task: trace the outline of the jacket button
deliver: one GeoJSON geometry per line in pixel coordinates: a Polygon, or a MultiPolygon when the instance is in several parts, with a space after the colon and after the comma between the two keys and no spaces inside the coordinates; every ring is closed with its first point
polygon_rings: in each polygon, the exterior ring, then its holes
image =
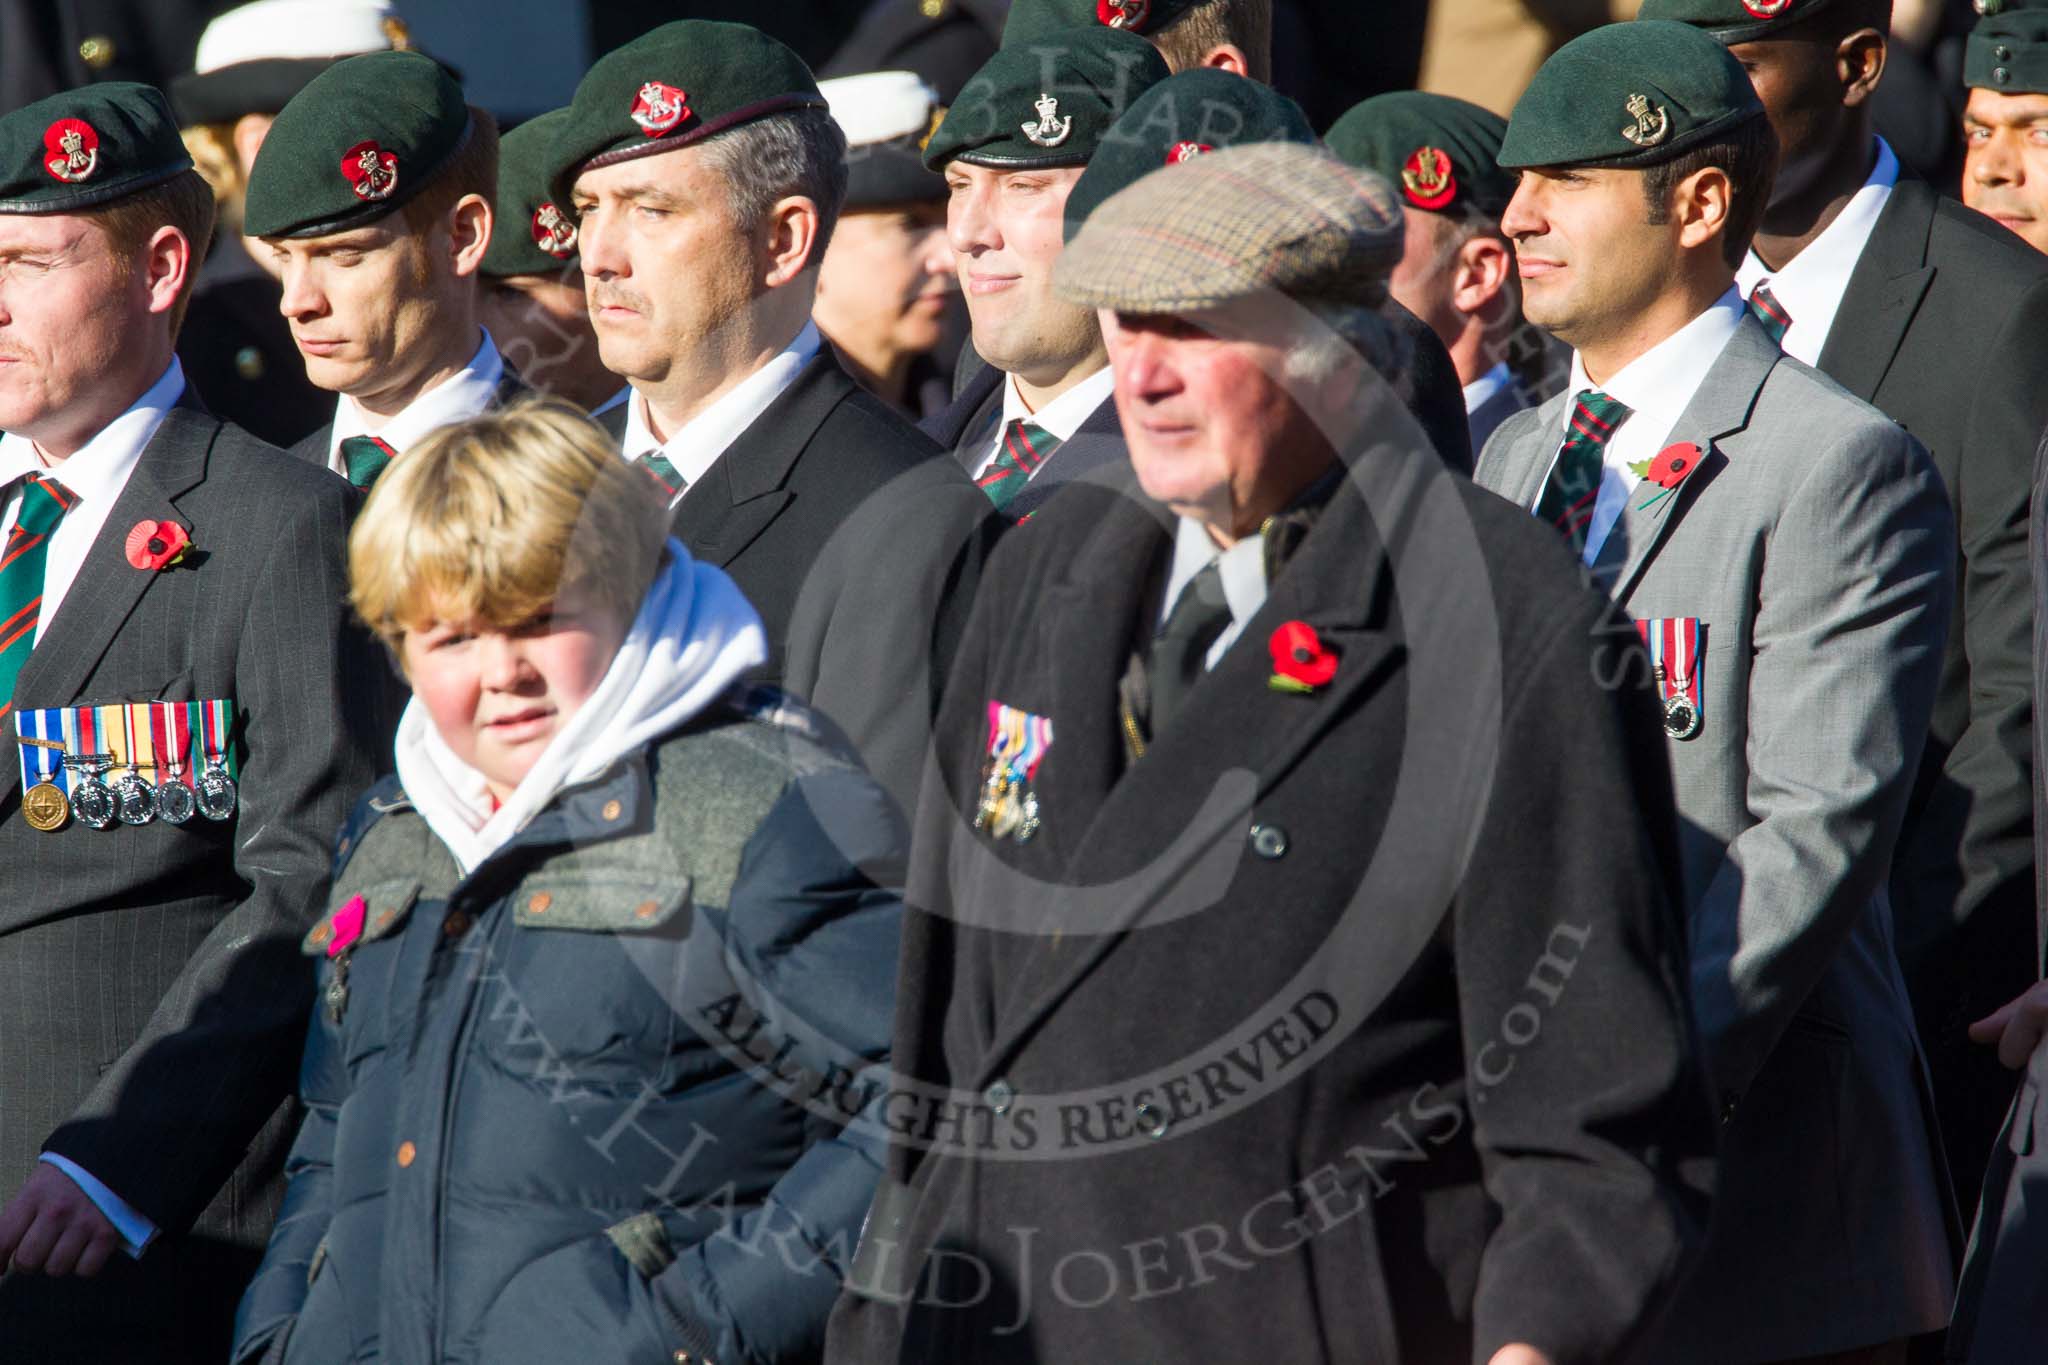
{"type": "Polygon", "coordinates": [[[1994,48],[1994,58],[1999,62],[2005,62],[2010,60],[2012,55],[2010,47],[2001,44],[1994,48]]]}
{"type": "Polygon", "coordinates": [[[623,808],[620,801],[614,799],[606,802],[601,811],[603,819],[607,821],[615,821],[620,818],[623,808]]]}
{"type": "Polygon", "coordinates": [[[473,919],[467,912],[457,910],[449,914],[444,922],[443,928],[444,936],[451,940],[460,938],[472,927],[473,919]]]}
{"type": "Polygon", "coordinates": [[[1992,76],[1995,83],[2002,86],[2009,83],[2010,73],[2006,67],[2000,66],[1993,69],[1992,76]]]}
{"type": "Polygon", "coordinates": [[[1134,1117],[1140,1130],[1154,1139],[1163,1138],[1169,1130],[1170,1123],[1165,1112],[1158,1106],[1150,1102],[1140,1103],[1134,1111],[1134,1117]]]}
{"type": "Polygon", "coordinates": [[[984,1098],[991,1110],[999,1117],[1008,1113],[1016,1097],[1013,1089],[1006,1081],[998,1079],[987,1088],[984,1098]]]}
{"type": "Polygon", "coordinates": [[[80,43],[78,50],[79,57],[90,68],[96,71],[103,70],[111,64],[116,54],[116,47],[112,40],[102,35],[95,35],[87,38],[80,43]]]}
{"type": "Polygon", "coordinates": [[[1278,860],[1288,851],[1289,843],[1286,833],[1278,825],[1254,824],[1249,831],[1249,838],[1253,850],[1258,856],[1270,860],[1278,860]]]}
{"type": "Polygon", "coordinates": [[[550,894],[545,892],[540,892],[533,895],[528,902],[528,908],[531,913],[538,914],[543,913],[552,905],[552,898],[550,894]]]}
{"type": "Polygon", "coordinates": [[[657,913],[658,907],[657,903],[651,900],[643,902],[635,907],[634,913],[636,917],[644,920],[650,919],[657,913]]]}
{"type": "Polygon", "coordinates": [[[415,1144],[408,1140],[401,1143],[397,1150],[396,1157],[397,1164],[402,1168],[409,1168],[415,1160],[417,1153],[415,1144]]]}

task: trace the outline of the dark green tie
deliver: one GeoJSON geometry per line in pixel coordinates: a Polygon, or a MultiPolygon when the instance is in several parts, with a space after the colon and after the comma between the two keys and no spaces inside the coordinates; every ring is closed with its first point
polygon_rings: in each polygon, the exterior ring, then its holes
{"type": "Polygon", "coordinates": [[[1587,530],[1602,480],[1603,450],[1621,423],[1633,412],[1627,405],[1598,391],[1581,391],[1575,398],[1567,434],[1544,486],[1536,511],[1537,517],[1556,528],[1568,540],[1575,554],[1583,554],[1587,530]]]}
{"type": "Polygon", "coordinates": [[[1782,347],[1783,339],[1793,322],[1790,315],[1776,299],[1766,282],[1760,281],[1753,287],[1748,299],[1748,308],[1756,316],[1774,342],[1782,347]]]}
{"type": "Polygon", "coordinates": [[[1148,673],[1150,685],[1149,730],[1154,736],[1161,734],[1205,671],[1207,653],[1232,618],[1223,590],[1219,560],[1211,560],[1182,590],[1152,644],[1148,673]]]}
{"type": "Polygon", "coordinates": [[[1031,477],[1063,443],[1045,429],[1018,417],[1005,425],[1000,448],[995,459],[976,481],[998,510],[1005,508],[1028,483],[1031,477]]]}
{"type": "Polygon", "coordinates": [[[41,475],[29,475],[24,483],[19,510],[0,557],[0,674],[0,718],[12,712],[15,682],[34,646],[43,596],[45,566],[50,535],[78,499],[60,484],[41,475]]]}
{"type": "Polygon", "coordinates": [[[342,439],[339,447],[349,483],[367,492],[398,452],[386,442],[374,436],[355,436],[342,439]]]}
{"type": "Polygon", "coordinates": [[[637,458],[634,463],[645,472],[663,490],[666,501],[671,501],[688,487],[687,481],[660,448],[655,448],[637,458]]]}

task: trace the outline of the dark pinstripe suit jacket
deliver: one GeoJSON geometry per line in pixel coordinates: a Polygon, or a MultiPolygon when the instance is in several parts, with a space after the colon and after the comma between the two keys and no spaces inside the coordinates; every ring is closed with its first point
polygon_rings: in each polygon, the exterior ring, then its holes
{"type": "Polygon", "coordinates": [[[18,705],[39,708],[160,699],[233,698],[243,756],[240,811],[233,821],[35,832],[22,817],[18,760],[0,762],[0,1187],[11,1197],[46,1148],[73,1159],[159,1225],[163,1235],[137,1263],[119,1255],[96,1282],[15,1276],[0,1281],[0,1359],[26,1362],[224,1359],[239,1286],[266,1241],[290,1119],[286,1110],[310,1008],[310,975],[296,945],[321,908],[332,839],[351,803],[371,779],[385,719],[387,664],[345,619],[344,551],[356,497],[344,482],[211,417],[189,392],[154,436],[17,682],[18,705]],[[129,528],[142,518],[178,520],[193,537],[187,563],[155,574],[131,567],[122,547],[129,528]]]}

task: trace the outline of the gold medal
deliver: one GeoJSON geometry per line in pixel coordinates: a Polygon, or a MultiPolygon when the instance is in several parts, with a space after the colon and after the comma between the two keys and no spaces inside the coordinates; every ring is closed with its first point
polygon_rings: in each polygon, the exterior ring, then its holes
{"type": "Polygon", "coordinates": [[[61,789],[45,781],[30,788],[24,793],[22,807],[24,817],[31,827],[42,832],[50,832],[61,828],[68,820],[71,813],[69,801],[61,789]]]}

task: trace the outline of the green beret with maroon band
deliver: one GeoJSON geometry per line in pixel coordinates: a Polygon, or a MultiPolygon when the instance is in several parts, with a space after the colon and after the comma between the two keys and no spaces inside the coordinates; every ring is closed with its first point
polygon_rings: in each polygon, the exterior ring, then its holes
{"type": "Polygon", "coordinates": [[[812,73],[795,51],[747,24],[681,19],[664,25],[605,55],[583,76],[554,144],[548,177],[553,203],[566,206],[576,177],[583,171],[691,146],[713,135],[774,114],[827,105],[812,73]]]}
{"type": "Polygon", "coordinates": [[[1637,14],[1637,20],[1660,20],[1681,22],[1705,30],[1721,42],[1729,44],[1769,38],[1830,8],[1836,0],[1644,0],[1637,14]]]}
{"type": "Polygon", "coordinates": [[[1376,95],[1353,107],[1331,126],[1324,139],[1331,150],[1350,165],[1377,172],[1400,190],[1406,207],[1455,216],[1475,215],[1497,223],[1514,193],[1517,176],[1497,165],[1508,123],[1490,110],[1451,96],[1410,90],[1376,95]]]}
{"type": "Polygon", "coordinates": [[[544,113],[521,124],[501,138],[497,194],[495,198],[492,236],[480,271],[486,276],[497,278],[525,275],[556,275],[577,260],[577,221],[549,198],[546,182],[552,144],[569,112],[566,108],[544,113]]]}
{"type": "Polygon", "coordinates": [[[244,232],[260,238],[300,238],[326,236],[365,226],[391,213],[426,189],[474,133],[461,88],[439,63],[418,52],[386,51],[344,58],[313,79],[280,112],[264,140],[251,170],[245,204],[244,232]]]}
{"type": "Polygon", "coordinates": [[[51,96],[0,116],[0,214],[70,213],[106,204],[157,185],[193,166],[165,97],[152,86],[126,82],[104,82],[51,96]]]}
{"type": "Polygon", "coordinates": [[[1165,62],[1149,42],[1129,32],[1097,26],[1064,30],[1030,43],[1000,48],[966,84],[925,147],[925,165],[939,172],[952,160],[998,169],[1041,169],[1087,165],[1115,123],[1142,93],[1169,77],[1165,62]]]}

